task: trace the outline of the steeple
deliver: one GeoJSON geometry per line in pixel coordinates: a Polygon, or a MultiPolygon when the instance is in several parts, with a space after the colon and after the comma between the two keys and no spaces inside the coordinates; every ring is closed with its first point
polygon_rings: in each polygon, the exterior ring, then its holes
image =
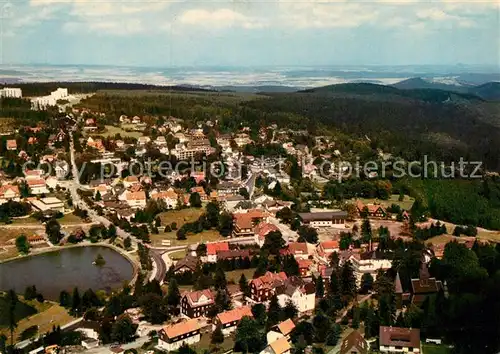
{"type": "Polygon", "coordinates": [[[399,272],[398,271],[395,279],[394,288],[395,294],[402,294],[403,292],[402,286],[399,274],[399,272]]]}

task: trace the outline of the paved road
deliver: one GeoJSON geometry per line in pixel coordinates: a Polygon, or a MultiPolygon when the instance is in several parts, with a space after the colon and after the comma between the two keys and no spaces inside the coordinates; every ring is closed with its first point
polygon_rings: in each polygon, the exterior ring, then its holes
{"type": "MultiPolygon", "coordinates": [[[[162,284],[166,274],[167,270],[167,266],[163,260],[162,257],[161,253],[155,250],[150,248],[149,251],[150,256],[154,261],[156,267],[153,279],[157,280],[160,284],[162,284]]],[[[151,277],[150,280],[152,280],[151,277]]]]}
{"type": "MultiPolygon", "coordinates": [[[[75,159],[74,146],[73,134],[71,134],[70,147],[70,154],[73,178],[73,183],[69,187],[73,202],[74,205],[79,207],[82,209],[87,210],[89,217],[94,221],[102,224],[108,228],[111,223],[109,220],[103,216],[98,215],[96,211],[88,206],[80,197],[77,190],[80,186],[78,170],[75,159]]],[[[162,259],[154,254],[150,254],[156,265],[156,269],[160,270],[155,277],[155,279],[161,278],[162,281],[166,273],[166,267],[162,259]]],[[[122,239],[131,238],[132,248],[137,249],[138,245],[141,241],[131,234],[120,228],[116,227],[117,236],[121,237],[122,239]]]]}

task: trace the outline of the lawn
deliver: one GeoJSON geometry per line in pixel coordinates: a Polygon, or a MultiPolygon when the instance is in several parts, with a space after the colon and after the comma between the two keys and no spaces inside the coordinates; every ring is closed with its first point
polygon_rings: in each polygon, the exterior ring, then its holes
{"type": "MultiPolygon", "coordinates": [[[[212,348],[211,339],[211,332],[207,333],[202,334],[200,342],[199,342],[194,345],[194,349],[199,353],[204,353],[208,348],[212,348]]],[[[223,343],[219,345],[220,350],[218,352],[223,353],[231,349],[233,349],[234,345],[234,336],[232,335],[225,338],[223,343]]]]}
{"type": "MultiPolygon", "coordinates": [[[[391,195],[389,199],[388,200],[374,199],[358,198],[365,204],[371,204],[378,203],[385,207],[385,208],[389,207],[393,204],[399,205],[402,209],[406,210],[410,210],[414,202],[414,198],[411,197],[407,195],[404,196],[404,200],[403,201],[399,201],[399,195],[391,195]]],[[[352,200],[353,202],[356,200],[352,200]]]]}
{"type": "MultiPolygon", "coordinates": [[[[23,234],[27,236],[29,236],[34,235],[36,230],[35,229],[27,228],[23,228],[22,225],[18,225],[20,226],[15,228],[10,227],[8,228],[0,227],[0,246],[3,245],[7,244],[9,240],[15,241],[15,239],[19,236],[23,234]]],[[[44,226],[40,224],[40,230],[44,230],[44,226]]]]}
{"type": "Polygon", "coordinates": [[[422,347],[422,354],[449,354],[451,353],[451,349],[445,346],[441,345],[427,344],[423,344],[422,347]]]}
{"type": "MultiPolygon", "coordinates": [[[[16,339],[25,329],[34,326],[38,326],[38,333],[45,333],[51,330],[53,326],[61,326],[70,322],[75,319],[67,313],[67,310],[56,304],[48,302],[44,302],[43,304],[34,304],[38,301],[28,302],[31,303],[41,311],[28,317],[24,318],[19,322],[14,335],[16,339]]],[[[8,329],[1,328],[0,333],[3,333],[9,336],[8,329]]]]}
{"type": "Polygon", "coordinates": [[[178,260],[183,259],[186,255],[186,250],[184,249],[185,250],[180,250],[169,254],[169,257],[173,260],[178,260]]]}
{"type": "Polygon", "coordinates": [[[159,214],[161,221],[162,228],[174,222],[176,223],[178,228],[179,228],[186,223],[193,222],[197,220],[204,212],[204,208],[187,208],[185,209],[168,211],[159,214]]]}
{"type": "Polygon", "coordinates": [[[242,274],[244,274],[248,281],[249,280],[253,279],[253,276],[255,272],[255,268],[248,268],[250,269],[245,269],[230,271],[225,273],[226,279],[229,282],[233,282],[237,285],[239,281],[242,274]]]}
{"type": "Polygon", "coordinates": [[[61,225],[65,225],[78,224],[85,223],[85,221],[81,218],[77,216],[72,213],[68,213],[70,214],[65,214],[62,218],[58,219],[58,221],[61,225]]]}
{"type": "MultiPolygon", "coordinates": [[[[37,313],[37,309],[33,306],[32,306],[25,302],[19,301],[16,306],[15,309],[16,316],[15,316],[18,321],[37,313]]],[[[8,325],[8,320],[7,316],[8,312],[8,306],[5,295],[1,295],[0,298],[0,327],[4,327],[8,325]]]]}
{"type": "Polygon", "coordinates": [[[10,247],[4,248],[0,246],[0,261],[10,259],[15,257],[19,255],[19,252],[18,252],[16,247],[10,247]]]}
{"type": "Polygon", "coordinates": [[[151,233],[150,238],[153,246],[162,246],[162,240],[170,240],[170,246],[174,246],[187,245],[198,243],[214,242],[217,241],[224,240],[224,236],[223,238],[218,231],[214,230],[205,230],[201,233],[195,234],[188,234],[186,240],[177,240],[175,231],[167,233],[161,232],[157,235],[151,233]]]}
{"type": "Polygon", "coordinates": [[[132,131],[127,131],[119,127],[108,125],[105,126],[105,131],[103,132],[99,132],[91,135],[107,137],[113,137],[117,134],[119,134],[123,137],[127,137],[138,138],[142,136],[143,136],[142,132],[132,131]]]}
{"type": "Polygon", "coordinates": [[[30,225],[37,224],[41,225],[40,221],[32,217],[29,217],[25,218],[13,218],[12,220],[12,224],[10,225],[30,225]]]}

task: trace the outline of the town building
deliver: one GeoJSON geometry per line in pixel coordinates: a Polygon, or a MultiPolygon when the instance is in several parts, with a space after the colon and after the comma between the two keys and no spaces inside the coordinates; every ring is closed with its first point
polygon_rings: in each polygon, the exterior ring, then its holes
{"type": "MultiPolygon", "coordinates": [[[[392,267],[392,260],[383,257],[385,256],[376,251],[370,251],[372,252],[360,253],[352,253],[347,260],[351,261],[353,268],[354,274],[356,278],[357,286],[360,286],[362,277],[364,273],[369,273],[375,281],[379,270],[386,271],[392,267]]],[[[342,256],[341,261],[342,263],[342,256]]]]}
{"type": "Polygon", "coordinates": [[[416,353],[421,353],[420,342],[420,329],[402,328],[398,327],[380,326],[379,333],[379,349],[380,353],[394,354],[403,353],[415,354],[416,353]]]}
{"type": "Polygon", "coordinates": [[[198,263],[198,259],[196,257],[189,255],[186,256],[186,257],[180,260],[175,264],[174,269],[174,274],[181,274],[187,272],[195,272],[197,268],[198,263]]]}
{"type": "Polygon", "coordinates": [[[368,343],[360,333],[358,330],[353,330],[347,337],[346,336],[342,342],[340,350],[340,354],[368,354],[370,347],[368,343]]]}
{"type": "Polygon", "coordinates": [[[65,207],[64,202],[54,197],[45,197],[47,198],[42,198],[38,200],[36,199],[30,200],[30,202],[33,206],[36,209],[43,212],[50,211],[55,211],[59,212],[64,213],[65,207]]]}
{"type": "Polygon", "coordinates": [[[347,212],[343,211],[334,211],[330,212],[317,212],[303,213],[299,213],[299,217],[300,217],[304,225],[308,225],[314,228],[346,228],[346,221],[348,216],[347,212]]]}
{"type": "Polygon", "coordinates": [[[294,242],[290,242],[287,247],[279,251],[283,255],[293,255],[295,259],[300,260],[304,260],[309,258],[309,256],[308,247],[306,243],[294,242]]]}
{"type": "Polygon", "coordinates": [[[192,318],[197,318],[202,316],[206,316],[207,313],[214,304],[214,296],[211,290],[207,289],[203,289],[205,290],[187,292],[182,295],[181,302],[181,313],[185,316],[192,318]]]}
{"type": "Polygon", "coordinates": [[[268,342],[269,344],[264,350],[259,353],[261,354],[290,354],[291,352],[291,346],[289,342],[286,338],[282,337],[272,342],[268,342]]]}
{"type": "Polygon", "coordinates": [[[269,343],[273,342],[279,339],[284,337],[288,340],[292,339],[291,338],[291,334],[295,328],[295,324],[294,323],[291,319],[288,319],[271,328],[267,335],[266,334],[267,342],[269,343]]]}
{"type": "Polygon", "coordinates": [[[20,194],[19,187],[16,185],[5,184],[0,186],[0,204],[3,204],[11,200],[15,201],[19,201],[20,199],[20,194]]]}
{"type": "Polygon", "coordinates": [[[172,351],[179,349],[183,344],[190,345],[196,344],[200,341],[201,337],[200,331],[201,329],[199,324],[196,319],[192,319],[187,321],[167,326],[162,329],[158,332],[158,344],[157,348],[161,350],[172,351]]]}
{"type": "Polygon", "coordinates": [[[439,292],[443,287],[442,282],[434,277],[430,276],[427,265],[422,258],[419,274],[419,278],[415,279],[411,279],[412,295],[410,302],[418,306],[422,305],[426,299],[428,297],[439,292]]]}
{"type": "Polygon", "coordinates": [[[20,88],[11,88],[5,87],[1,89],[0,90],[0,97],[19,98],[23,97],[22,96],[22,89],[20,88]]]}
{"type": "Polygon", "coordinates": [[[256,302],[260,303],[268,301],[275,293],[277,288],[283,285],[287,279],[287,275],[283,272],[277,273],[266,272],[263,276],[253,279],[250,283],[251,295],[251,299],[256,302]]]}
{"type": "Polygon", "coordinates": [[[387,217],[387,212],[384,207],[378,204],[364,204],[362,201],[358,200],[356,202],[356,207],[357,211],[360,216],[365,216],[375,218],[383,218],[387,217]]]}
{"type": "Polygon", "coordinates": [[[242,307],[238,307],[234,309],[220,313],[216,317],[214,321],[213,328],[214,330],[218,326],[220,326],[224,335],[224,336],[228,336],[236,330],[237,326],[243,317],[253,317],[253,315],[250,306],[244,306],[242,307]]]}
{"type": "Polygon", "coordinates": [[[293,303],[300,313],[302,313],[314,310],[315,306],[315,293],[316,291],[314,282],[305,282],[301,277],[292,276],[284,281],[281,285],[276,288],[276,292],[280,306],[285,307],[290,300],[293,303]]]}

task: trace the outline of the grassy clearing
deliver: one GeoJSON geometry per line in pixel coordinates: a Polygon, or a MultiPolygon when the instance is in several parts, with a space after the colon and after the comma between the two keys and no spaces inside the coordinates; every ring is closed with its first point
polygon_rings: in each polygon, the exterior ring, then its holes
{"type": "MultiPolygon", "coordinates": [[[[38,333],[45,333],[51,330],[53,326],[61,326],[70,322],[75,319],[67,313],[66,309],[54,303],[46,302],[42,304],[34,304],[38,301],[28,302],[32,304],[40,310],[39,312],[23,319],[19,322],[14,334],[15,338],[18,338],[21,333],[28,328],[34,326],[38,326],[38,333]]],[[[10,336],[8,329],[0,328],[0,333],[10,336]]]]}
{"type": "MultiPolygon", "coordinates": [[[[15,239],[19,236],[23,234],[27,236],[29,236],[34,235],[36,230],[34,229],[23,228],[21,224],[19,227],[13,228],[0,227],[0,246],[8,244],[9,241],[15,241],[15,239]]],[[[44,226],[40,224],[40,230],[44,230],[44,226]]]]}
{"type": "MultiPolygon", "coordinates": [[[[404,196],[404,200],[403,201],[399,201],[399,195],[391,195],[389,199],[388,200],[384,200],[373,198],[358,198],[365,204],[380,204],[386,208],[391,206],[393,204],[399,205],[402,209],[406,210],[410,210],[415,200],[411,197],[407,195],[404,196]]],[[[355,202],[355,200],[351,201],[355,202]]]]}
{"type": "Polygon", "coordinates": [[[12,247],[4,248],[0,246],[0,261],[1,261],[13,258],[18,256],[19,254],[16,247],[12,247]]]}
{"type": "Polygon", "coordinates": [[[78,224],[85,223],[85,221],[81,218],[71,213],[69,214],[65,214],[62,218],[58,219],[58,221],[61,225],[65,225],[78,224]]]}
{"type": "Polygon", "coordinates": [[[29,217],[25,218],[18,218],[12,219],[12,224],[10,225],[37,225],[35,224],[41,225],[40,221],[32,217],[29,217]]]}
{"type": "Polygon", "coordinates": [[[197,234],[188,234],[186,240],[177,240],[176,236],[176,232],[162,233],[155,235],[154,234],[150,235],[151,241],[154,246],[161,246],[163,240],[170,240],[170,245],[173,246],[188,245],[196,243],[202,243],[218,241],[224,239],[217,230],[206,230],[201,233],[197,234]]]}
{"type": "Polygon", "coordinates": [[[239,281],[242,274],[245,274],[245,276],[248,280],[252,279],[255,272],[256,268],[250,268],[248,269],[236,270],[227,272],[225,273],[226,279],[229,282],[233,282],[237,285],[239,281]]]}
{"type": "Polygon", "coordinates": [[[441,345],[427,344],[423,344],[422,347],[422,354],[449,354],[451,353],[451,349],[445,346],[441,345]]]}
{"type": "MultiPolygon", "coordinates": [[[[204,353],[207,349],[208,348],[212,348],[213,346],[211,343],[211,332],[209,333],[205,333],[201,335],[201,337],[200,342],[194,345],[194,349],[199,353],[204,353]]],[[[234,335],[230,335],[232,336],[225,337],[224,342],[217,347],[222,348],[218,351],[220,352],[225,352],[233,348],[234,346],[234,335]]]]}
{"type": "Polygon", "coordinates": [[[167,225],[169,225],[175,222],[178,228],[187,223],[194,222],[203,214],[204,210],[201,208],[186,208],[188,209],[174,210],[165,212],[158,214],[161,220],[161,224],[163,228],[167,225]]]}
{"type": "Polygon", "coordinates": [[[178,260],[183,259],[186,255],[186,250],[180,250],[169,254],[169,257],[173,260],[178,260]]]}
{"type": "Polygon", "coordinates": [[[92,135],[98,136],[109,137],[113,137],[117,134],[119,134],[123,137],[127,137],[138,138],[142,136],[143,136],[142,132],[134,131],[128,131],[119,127],[111,126],[112,125],[107,125],[105,126],[105,130],[106,131],[93,134],[92,135]]]}

